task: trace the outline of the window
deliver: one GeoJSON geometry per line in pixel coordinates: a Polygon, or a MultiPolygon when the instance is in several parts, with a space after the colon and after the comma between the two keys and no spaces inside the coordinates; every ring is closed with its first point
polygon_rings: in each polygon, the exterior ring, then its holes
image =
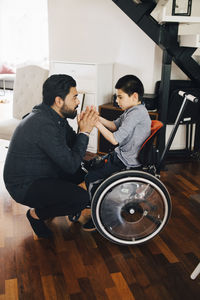
{"type": "Polygon", "coordinates": [[[19,0],[15,1],[11,0],[0,0],[0,34],[1,46],[0,53],[1,63],[6,63],[11,66],[17,66],[27,64],[39,64],[43,66],[48,66],[48,23],[47,0],[19,0]]]}

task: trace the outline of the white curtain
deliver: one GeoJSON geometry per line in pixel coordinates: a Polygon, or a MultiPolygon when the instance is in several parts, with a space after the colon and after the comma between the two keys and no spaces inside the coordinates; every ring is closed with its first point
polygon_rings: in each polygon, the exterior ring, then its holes
{"type": "Polygon", "coordinates": [[[48,47],[48,21],[47,0],[0,0],[0,44],[1,42],[0,51],[0,62],[16,67],[28,64],[38,64],[47,67],[49,58],[48,47]]]}

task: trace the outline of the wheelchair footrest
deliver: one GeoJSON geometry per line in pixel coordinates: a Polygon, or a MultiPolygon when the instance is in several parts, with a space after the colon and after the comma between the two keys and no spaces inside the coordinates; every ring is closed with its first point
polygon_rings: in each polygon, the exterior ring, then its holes
{"type": "Polygon", "coordinates": [[[68,217],[71,222],[77,222],[79,220],[81,213],[82,212],[77,212],[76,214],[72,215],[68,215],[68,217]]]}

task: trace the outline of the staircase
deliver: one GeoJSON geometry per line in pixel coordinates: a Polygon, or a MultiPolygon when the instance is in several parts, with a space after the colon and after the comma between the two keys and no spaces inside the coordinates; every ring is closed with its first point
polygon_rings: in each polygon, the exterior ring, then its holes
{"type": "Polygon", "coordinates": [[[170,55],[172,59],[181,70],[192,80],[200,84],[200,67],[198,63],[194,60],[192,56],[197,48],[193,47],[180,47],[178,40],[178,27],[179,23],[177,22],[160,24],[150,15],[153,10],[156,6],[156,0],[139,0],[111,0],[145,32],[153,41],[170,55]]]}
{"type": "MultiPolygon", "coordinates": [[[[166,125],[167,116],[169,89],[171,70],[171,64],[173,60],[177,66],[198,86],[200,86],[200,66],[194,58],[198,46],[198,42],[194,43],[194,40],[189,46],[185,46],[186,42],[185,37],[178,36],[179,26],[182,20],[189,22],[190,18],[189,16],[173,16],[166,22],[164,16],[163,12],[160,17],[159,14],[162,8],[164,12],[168,1],[172,2],[172,0],[112,0],[115,4],[149,36],[159,47],[163,49],[163,58],[162,67],[161,84],[159,98],[161,104],[159,118],[166,125]],[[156,14],[158,15],[157,20],[156,19],[156,14]]],[[[165,146],[165,134],[166,126],[164,126],[159,138],[159,148],[162,154],[165,146]]],[[[193,22],[200,21],[200,16],[194,18],[193,22]]],[[[198,149],[200,143],[198,140],[198,149]]]]}

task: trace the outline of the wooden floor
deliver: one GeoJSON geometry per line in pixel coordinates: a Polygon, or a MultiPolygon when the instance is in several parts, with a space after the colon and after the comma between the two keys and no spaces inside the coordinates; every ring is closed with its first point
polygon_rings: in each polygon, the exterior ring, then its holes
{"type": "MultiPolygon", "coordinates": [[[[171,218],[165,230],[153,240],[144,245],[136,246],[120,246],[112,243],[103,238],[98,232],[88,233],[82,231],[80,223],[70,223],[66,217],[55,218],[49,225],[55,234],[52,241],[42,239],[38,240],[34,238],[32,231],[25,216],[27,208],[17,204],[12,200],[5,189],[1,175],[0,204],[0,299],[41,300],[45,299],[60,300],[68,299],[73,300],[90,299],[129,300],[133,299],[140,300],[171,300],[175,299],[188,300],[200,299],[200,274],[195,281],[190,279],[190,274],[200,260],[200,209],[197,203],[200,199],[200,161],[168,165],[168,170],[162,173],[162,180],[166,185],[171,194],[173,205],[173,210],[171,218]]],[[[81,222],[85,219],[87,215],[82,215],[81,222]]],[[[1,171],[3,167],[3,159],[0,163],[1,171]]]]}

